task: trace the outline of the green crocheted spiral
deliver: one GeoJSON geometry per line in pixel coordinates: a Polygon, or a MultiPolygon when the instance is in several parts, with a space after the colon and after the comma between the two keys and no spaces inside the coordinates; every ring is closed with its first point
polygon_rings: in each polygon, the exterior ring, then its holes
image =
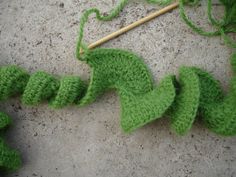
{"type": "MultiPolygon", "coordinates": [[[[117,49],[95,49],[86,54],[83,59],[92,69],[92,75],[88,85],[78,77],[74,76],[67,76],[59,79],[45,72],[40,71],[30,75],[24,70],[16,66],[6,66],[0,68],[0,100],[5,100],[12,96],[21,95],[22,103],[26,105],[37,105],[42,102],[48,101],[50,106],[54,108],[61,108],[68,105],[75,104],[82,106],[86,105],[96,100],[96,98],[109,89],[115,89],[120,97],[121,107],[121,126],[125,132],[129,132],[165,115],[171,117],[172,124],[171,127],[179,134],[185,134],[191,127],[197,115],[200,115],[208,128],[217,133],[223,135],[236,135],[236,96],[236,79],[234,76],[231,82],[231,88],[228,95],[225,97],[218,81],[213,78],[210,74],[198,68],[192,67],[181,67],[178,80],[175,76],[168,76],[163,79],[158,86],[153,86],[151,74],[143,62],[141,58],[130,52],[117,49]]],[[[236,69],[236,54],[231,59],[233,68],[236,69]]]]}
{"type": "Polygon", "coordinates": [[[20,158],[19,153],[7,146],[3,139],[2,135],[6,127],[11,123],[11,119],[5,114],[1,112],[0,113],[0,149],[0,171],[10,171],[18,169],[20,166],[21,162],[20,158]]]}
{"type": "MultiPolygon", "coordinates": [[[[178,134],[183,135],[190,129],[197,115],[201,116],[204,123],[209,129],[218,134],[228,136],[236,134],[236,77],[232,77],[231,88],[228,95],[224,96],[223,92],[218,81],[213,78],[212,75],[198,68],[192,67],[180,67],[179,79],[172,75],[168,76],[161,80],[158,86],[153,86],[152,78],[150,73],[141,58],[130,52],[117,49],[95,49],[86,54],[83,58],[92,69],[92,74],[88,87],[79,77],[73,76],[67,76],[59,79],[43,71],[39,71],[30,75],[23,69],[16,66],[5,66],[0,68],[0,100],[3,101],[10,97],[20,95],[23,103],[27,105],[38,105],[39,103],[47,101],[52,108],[61,108],[72,104],[76,104],[82,106],[91,103],[108,89],[115,89],[120,97],[121,107],[121,126],[125,132],[130,132],[150,122],[160,118],[167,114],[171,119],[171,126],[178,134]]],[[[14,151],[10,150],[4,143],[0,137],[0,168],[9,169],[16,169],[20,163],[19,155],[14,151]]],[[[4,128],[9,124],[10,120],[5,114],[0,113],[0,128],[4,128]]],[[[234,73],[236,70],[236,53],[231,59],[234,73]]]]}
{"type": "MultiPolygon", "coordinates": [[[[21,96],[22,103],[26,105],[37,105],[42,102],[48,102],[51,108],[61,108],[73,104],[84,106],[94,101],[108,89],[115,89],[120,97],[121,109],[121,126],[125,132],[130,132],[136,129],[164,116],[171,117],[171,128],[178,134],[183,135],[189,130],[197,117],[201,117],[202,121],[209,129],[218,134],[228,136],[236,135],[236,77],[233,76],[229,93],[225,96],[218,81],[214,79],[212,75],[198,68],[192,67],[181,67],[179,71],[179,77],[177,78],[173,75],[167,76],[161,80],[158,86],[153,86],[153,78],[141,58],[130,52],[117,49],[97,49],[91,51],[87,49],[86,45],[82,43],[84,26],[87,21],[90,14],[95,13],[97,18],[104,21],[110,20],[117,16],[129,0],[121,0],[117,7],[112,10],[110,14],[106,16],[102,16],[98,9],[91,9],[85,12],[81,19],[80,31],[76,50],[78,59],[86,61],[88,65],[92,68],[92,74],[88,85],[78,77],[74,76],[66,76],[61,78],[57,78],[52,75],[42,71],[37,72],[31,75],[24,70],[16,66],[10,66],[0,67],[0,101],[4,101],[13,96],[21,96]],[[80,51],[82,47],[85,54],[81,58],[80,51]]],[[[212,9],[211,0],[208,0],[208,16],[211,23],[217,30],[213,32],[207,32],[195,25],[186,15],[184,9],[184,3],[195,4],[200,0],[180,0],[180,15],[191,28],[200,34],[207,36],[222,35],[226,42],[230,46],[235,48],[235,42],[225,34],[236,32],[236,5],[235,1],[229,0],[220,0],[225,7],[225,15],[222,21],[215,20],[211,13],[212,9]]],[[[16,170],[20,165],[20,157],[18,153],[8,147],[1,136],[0,139],[0,170],[16,170]]],[[[2,131],[10,124],[10,118],[5,114],[0,112],[0,130],[2,131]]],[[[153,2],[161,4],[167,4],[173,0],[148,0],[148,2],[153,2]]],[[[231,61],[234,73],[236,73],[236,54],[232,56],[231,61]]]]}

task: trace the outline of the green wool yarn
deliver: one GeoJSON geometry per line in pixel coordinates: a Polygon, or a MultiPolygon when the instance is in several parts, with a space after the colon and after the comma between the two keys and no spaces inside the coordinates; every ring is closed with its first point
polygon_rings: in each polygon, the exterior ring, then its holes
{"type": "MultiPolygon", "coordinates": [[[[227,136],[236,134],[236,98],[236,79],[234,76],[231,82],[231,88],[228,95],[225,97],[218,81],[214,79],[212,75],[198,68],[192,67],[180,67],[179,79],[172,75],[168,76],[161,80],[158,86],[153,86],[153,79],[148,69],[141,58],[130,52],[118,49],[93,49],[82,58],[92,69],[92,74],[88,87],[79,77],[73,76],[69,76],[63,77],[59,80],[53,76],[42,71],[38,71],[30,76],[22,69],[16,66],[8,66],[0,68],[0,98],[4,100],[12,96],[22,94],[22,102],[26,105],[37,105],[41,102],[48,101],[50,106],[54,108],[61,108],[73,104],[83,106],[93,102],[108,89],[115,89],[120,97],[121,107],[121,126],[125,132],[130,132],[150,122],[166,115],[171,118],[171,126],[178,134],[183,135],[190,129],[197,115],[201,116],[207,127],[216,133],[227,136]]],[[[236,54],[232,56],[231,62],[234,72],[236,67],[236,54]]]]}
{"type": "MultiPolygon", "coordinates": [[[[199,27],[192,21],[188,18],[184,9],[184,5],[185,1],[184,0],[180,0],[179,3],[180,14],[185,23],[194,31],[201,35],[208,36],[216,36],[220,35],[223,37],[226,44],[233,48],[236,48],[236,41],[234,41],[226,34],[232,33],[236,33],[236,1],[234,0],[220,0],[221,4],[225,7],[224,17],[220,20],[215,19],[212,14],[212,0],[207,0],[208,4],[207,5],[207,12],[209,21],[211,25],[217,30],[209,32],[204,30],[203,28],[199,27]]],[[[192,3],[188,2],[189,4],[196,5],[198,4],[199,0],[193,0],[193,2],[192,3]]]]}
{"type": "MultiPolygon", "coordinates": [[[[211,32],[206,31],[202,28],[197,26],[187,15],[184,8],[184,5],[197,6],[200,2],[200,0],[179,0],[179,7],[180,15],[181,17],[188,26],[194,31],[201,35],[208,36],[208,37],[221,35],[223,38],[226,44],[233,48],[236,48],[236,42],[231,39],[227,34],[232,33],[236,33],[236,1],[234,0],[220,0],[221,4],[225,7],[224,15],[222,19],[220,20],[215,19],[212,14],[212,0],[207,0],[207,10],[208,18],[211,24],[216,30],[211,32]]],[[[84,31],[84,27],[88,19],[91,14],[95,13],[97,19],[103,21],[107,21],[111,20],[119,14],[123,9],[128,2],[128,0],[120,0],[120,1],[116,7],[107,15],[103,16],[98,9],[94,8],[90,9],[85,12],[80,20],[80,27],[78,36],[78,40],[77,44],[76,53],[77,58],[81,58],[80,53],[81,47],[85,52],[88,51],[87,46],[87,45],[82,42],[84,31]]],[[[147,0],[147,2],[152,3],[154,3],[162,5],[170,4],[174,0],[147,0]]]]}
{"type": "MultiPolygon", "coordinates": [[[[2,136],[0,136],[0,170],[7,172],[7,171],[11,171],[15,170],[19,168],[21,164],[21,162],[20,158],[19,153],[14,150],[13,150],[9,147],[8,147],[4,141],[2,136]]],[[[5,128],[11,123],[11,119],[5,114],[1,112],[0,113],[0,130],[1,135],[2,135],[5,128]]]]}
{"type": "MultiPolygon", "coordinates": [[[[77,76],[65,76],[61,78],[56,77],[43,71],[39,71],[31,75],[22,68],[15,66],[8,66],[0,67],[0,101],[3,101],[13,96],[21,95],[22,104],[35,106],[42,102],[48,102],[51,108],[61,108],[73,104],[83,106],[93,102],[108,89],[112,89],[116,90],[120,98],[121,108],[121,127],[126,132],[130,132],[136,129],[164,116],[171,118],[171,127],[177,134],[182,135],[186,134],[189,130],[197,117],[201,117],[203,124],[212,131],[220,135],[229,136],[236,135],[236,54],[232,55],[231,62],[234,74],[231,81],[231,85],[228,95],[224,94],[218,81],[214,79],[212,75],[199,68],[182,66],[179,71],[179,77],[172,75],[164,77],[157,86],[153,84],[153,79],[148,69],[140,57],[131,52],[118,49],[101,49],[88,50],[87,46],[82,42],[84,27],[90,14],[95,13],[97,19],[105,21],[110,20],[117,16],[129,0],[121,0],[119,4],[108,15],[104,16],[95,8],[86,11],[82,17],[80,23],[80,29],[76,51],[76,55],[78,59],[85,62],[91,67],[92,71],[91,77],[88,85],[77,76]],[[83,57],[79,55],[81,47],[84,51],[83,57]]],[[[202,35],[209,36],[222,35],[229,46],[235,47],[235,43],[226,34],[236,32],[236,1],[224,0],[220,1],[225,7],[225,15],[222,21],[214,19],[211,13],[212,9],[212,1],[208,0],[208,16],[211,23],[217,30],[213,32],[207,32],[195,25],[186,15],[184,9],[184,4],[196,5],[200,0],[180,0],[180,13],[185,22],[195,31],[202,35]]],[[[0,170],[16,170],[20,165],[20,159],[19,154],[15,151],[10,149],[4,142],[2,137],[0,137],[0,170]]],[[[11,123],[10,118],[5,114],[0,112],[0,129],[3,129],[11,123]]],[[[172,2],[172,0],[146,0],[151,3],[166,4],[172,2]]]]}

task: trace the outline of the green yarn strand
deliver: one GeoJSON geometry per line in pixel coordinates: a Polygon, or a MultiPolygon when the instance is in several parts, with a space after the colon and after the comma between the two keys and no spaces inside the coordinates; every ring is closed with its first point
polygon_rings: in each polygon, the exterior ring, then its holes
{"type": "Polygon", "coordinates": [[[207,10],[208,18],[213,25],[218,26],[223,26],[221,25],[225,22],[223,21],[221,21],[221,22],[217,20],[214,18],[213,19],[212,12],[212,0],[208,0],[207,10]]]}
{"type": "MultiPolygon", "coordinates": [[[[236,31],[236,1],[226,0],[221,0],[221,3],[224,5],[225,9],[225,13],[223,19],[220,21],[213,18],[212,13],[212,0],[208,0],[207,6],[207,10],[208,18],[212,26],[216,28],[216,30],[212,32],[208,32],[206,31],[194,24],[194,22],[188,18],[185,11],[184,6],[185,1],[184,0],[180,0],[179,11],[180,9],[180,15],[181,17],[188,26],[194,31],[201,35],[210,37],[212,36],[216,36],[220,35],[223,37],[226,44],[233,48],[236,48],[236,44],[231,38],[227,36],[227,33],[235,33],[236,31]]],[[[198,1],[196,0],[196,3],[194,3],[195,6],[198,1]]]]}
{"type": "MultiPolygon", "coordinates": [[[[179,7],[180,15],[181,17],[188,26],[194,31],[201,35],[208,36],[215,36],[220,34],[220,31],[218,30],[211,32],[204,31],[204,30],[196,25],[187,17],[184,6],[185,2],[184,0],[180,0],[179,3],[179,7]]],[[[196,4],[195,2],[194,5],[196,4]]],[[[197,0],[196,2],[198,2],[197,0]]]]}
{"type": "MultiPolygon", "coordinates": [[[[95,14],[97,19],[101,21],[109,21],[118,16],[119,14],[123,9],[129,1],[130,0],[120,0],[117,6],[106,15],[102,15],[98,8],[94,8],[90,9],[86,11],[85,11],[80,20],[80,25],[78,35],[78,37],[76,49],[76,56],[78,59],[82,59],[82,57],[80,55],[80,50],[83,49],[83,52],[86,54],[88,50],[86,44],[83,43],[83,37],[85,24],[87,23],[88,19],[91,14],[95,14]]],[[[169,4],[174,0],[147,0],[147,2],[161,5],[165,5],[169,4]]]]}
{"type": "Polygon", "coordinates": [[[171,3],[172,2],[174,1],[172,0],[147,0],[148,3],[153,3],[161,5],[167,5],[171,3]]]}
{"type": "Polygon", "coordinates": [[[97,19],[103,21],[107,21],[111,20],[117,16],[123,9],[128,2],[128,0],[121,0],[117,6],[107,15],[101,15],[100,11],[98,9],[94,8],[87,10],[82,16],[80,20],[80,25],[77,45],[76,50],[76,57],[79,58],[80,58],[80,51],[81,47],[86,53],[87,49],[85,44],[82,44],[83,35],[84,31],[84,27],[88,19],[91,14],[95,13],[97,19]]]}
{"type": "Polygon", "coordinates": [[[236,41],[233,41],[229,36],[225,34],[224,30],[221,30],[221,34],[224,40],[227,45],[233,48],[236,48],[236,41]]]}
{"type": "MultiPolygon", "coordinates": [[[[233,1],[221,0],[221,2],[225,7],[225,13],[224,18],[220,21],[216,20],[212,15],[212,0],[208,0],[207,10],[208,18],[211,23],[216,29],[215,31],[209,32],[204,30],[203,28],[199,27],[191,20],[189,18],[186,14],[184,6],[186,5],[195,6],[201,1],[199,0],[180,0],[179,3],[179,7],[180,15],[181,17],[188,26],[194,31],[201,35],[208,36],[208,37],[222,35],[224,39],[225,42],[230,46],[234,48],[235,48],[235,43],[228,37],[224,34],[229,33],[236,32],[236,1],[233,1]]],[[[111,20],[117,16],[118,16],[120,12],[121,12],[128,2],[128,0],[121,0],[115,8],[108,13],[108,15],[101,15],[101,13],[97,8],[93,8],[86,11],[82,16],[80,20],[80,25],[77,44],[76,49],[76,56],[79,60],[80,59],[84,58],[80,56],[80,50],[83,49],[84,54],[88,53],[88,49],[86,44],[83,43],[84,26],[88,20],[89,16],[94,13],[95,13],[97,19],[101,21],[107,21],[111,20]]],[[[163,5],[171,4],[172,0],[147,0],[147,2],[151,3],[155,3],[163,5]]]]}

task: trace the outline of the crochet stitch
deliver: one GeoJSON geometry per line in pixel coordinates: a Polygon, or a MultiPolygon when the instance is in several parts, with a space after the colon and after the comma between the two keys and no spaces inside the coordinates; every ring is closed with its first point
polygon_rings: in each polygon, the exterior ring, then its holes
{"type": "MultiPolygon", "coordinates": [[[[153,84],[153,79],[148,69],[141,58],[131,52],[118,49],[100,49],[88,50],[85,44],[82,43],[84,26],[87,21],[90,14],[95,13],[97,18],[104,21],[110,20],[117,16],[129,0],[121,0],[117,7],[107,16],[102,16],[98,9],[91,9],[85,12],[81,19],[80,31],[76,51],[76,55],[78,59],[84,61],[91,67],[92,71],[91,77],[88,85],[77,76],[66,76],[59,79],[43,71],[39,71],[31,75],[22,68],[15,66],[8,66],[0,67],[0,101],[4,101],[10,97],[21,95],[22,104],[37,106],[39,103],[47,101],[52,108],[61,108],[73,104],[83,106],[93,102],[108,89],[115,89],[120,97],[121,109],[121,127],[126,132],[130,132],[136,129],[164,116],[170,117],[171,121],[171,127],[177,134],[184,135],[191,127],[197,117],[201,117],[204,124],[212,131],[218,134],[228,136],[236,135],[236,79],[235,75],[236,71],[236,54],[232,55],[231,64],[233,69],[234,75],[231,81],[231,86],[228,94],[224,95],[219,82],[214,79],[212,75],[196,67],[181,67],[179,71],[179,77],[172,75],[164,77],[157,86],[153,84]],[[80,57],[80,51],[81,47],[84,51],[84,55],[80,57]]],[[[216,32],[206,32],[200,28],[195,26],[186,15],[183,7],[184,3],[195,5],[199,0],[180,0],[180,13],[185,22],[194,30],[200,34],[208,36],[222,35],[227,43],[232,47],[235,47],[235,43],[225,34],[232,32],[236,32],[236,2],[228,0],[220,0],[226,9],[225,16],[222,21],[218,21],[213,18],[211,14],[211,0],[208,0],[208,16],[212,24],[217,28],[216,32]]],[[[1,136],[0,141],[0,169],[9,170],[16,170],[20,165],[20,158],[18,153],[7,146],[1,136]]],[[[11,119],[5,114],[0,112],[0,130],[9,125],[11,119]]],[[[147,0],[150,2],[155,2],[161,4],[171,3],[171,0],[147,0]]]]}
{"type": "MultiPolygon", "coordinates": [[[[41,71],[39,71],[29,76],[26,71],[16,66],[8,66],[0,68],[0,97],[2,101],[14,95],[22,94],[22,102],[26,105],[37,105],[41,102],[48,101],[50,105],[55,108],[60,108],[69,105],[73,103],[82,106],[86,105],[94,101],[108,89],[115,89],[120,97],[121,107],[121,126],[125,132],[129,132],[152,121],[162,117],[165,113],[171,117],[172,127],[178,134],[185,134],[191,127],[196,117],[197,113],[201,115],[208,128],[217,133],[223,135],[236,135],[236,112],[234,108],[236,107],[236,79],[234,76],[231,82],[231,88],[228,95],[224,96],[218,81],[214,79],[212,75],[198,68],[192,67],[180,67],[179,81],[172,75],[166,77],[160,82],[159,86],[153,86],[151,75],[146,66],[142,61],[141,58],[130,52],[117,49],[95,49],[86,54],[83,59],[92,69],[92,73],[89,85],[87,87],[79,77],[71,76],[63,77],[60,81],[51,75],[41,71]]],[[[236,54],[232,56],[231,62],[234,69],[236,68],[236,54]]]]}
{"type": "Polygon", "coordinates": [[[14,150],[7,146],[3,139],[2,135],[6,127],[11,123],[11,119],[5,114],[1,112],[0,113],[0,149],[0,170],[5,171],[10,171],[18,169],[20,166],[21,162],[19,154],[14,150]]]}

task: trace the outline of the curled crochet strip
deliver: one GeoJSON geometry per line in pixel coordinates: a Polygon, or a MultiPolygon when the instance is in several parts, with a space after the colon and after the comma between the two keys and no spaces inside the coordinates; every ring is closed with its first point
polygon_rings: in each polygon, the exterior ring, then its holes
{"type": "MultiPolygon", "coordinates": [[[[21,95],[22,103],[28,105],[36,105],[47,100],[52,108],[61,108],[73,104],[84,106],[94,101],[108,89],[115,89],[120,97],[121,107],[121,126],[125,132],[130,132],[144,125],[162,117],[167,116],[171,118],[171,128],[178,134],[183,135],[189,130],[197,117],[201,117],[204,123],[209,129],[218,134],[228,136],[236,135],[236,77],[233,76],[229,93],[225,97],[218,81],[214,79],[212,75],[198,68],[192,67],[180,67],[178,80],[174,75],[167,76],[161,80],[158,86],[153,86],[153,80],[151,75],[141,58],[130,52],[117,49],[98,49],[90,51],[87,49],[86,45],[82,43],[84,26],[87,21],[90,14],[95,13],[97,18],[104,21],[110,20],[117,16],[129,0],[121,0],[117,7],[112,10],[110,14],[106,16],[101,15],[98,9],[91,9],[85,12],[81,19],[80,31],[76,50],[78,59],[85,61],[92,69],[92,74],[88,86],[78,76],[66,76],[59,79],[45,72],[40,71],[30,75],[23,69],[16,66],[6,66],[0,68],[0,101],[6,100],[12,96],[21,95]],[[79,53],[82,47],[85,53],[82,58],[79,53]]],[[[208,15],[211,22],[217,28],[217,32],[207,32],[196,26],[185,14],[183,6],[184,3],[195,4],[200,0],[180,0],[180,14],[187,24],[194,30],[200,34],[208,36],[222,35],[227,43],[232,47],[235,47],[235,43],[225,34],[232,32],[236,32],[236,6],[235,1],[227,0],[220,0],[226,9],[224,18],[222,22],[215,20],[211,14],[211,0],[208,0],[208,15]]],[[[0,136],[0,169],[13,170],[17,169],[20,164],[20,159],[18,153],[8,147],[0,136]]],[[[0,129],[5,128],[10,122],[10,118],[5,114],[0,112],[0,129]]],[[[148,0],[146,1],[162,4],[170,3],[173,0],[148,0]]],[[[236,53],[231,58],[234,73],[236,73],[236,53]]]]}
{"type": "MultiPolygon", "coordinates": [[[[121,107],[121,126],[125,132],[130,132],[150,122],[160,118],[167,114],[171,119],[171,126],[178,134],[183,135],[190,129],[197,115],[201,116],[204,123],[209,129],[218,134],[229,136],[236,135],[236,77],[232,77],[231,88],[228,95],[225,97],[218,81],[213,78],[210,74],[198,68],[192,67],[181,67],[178,81],[174,75],[167,76],[161,80],[158,86],[153,86],[152,78],[150,73],[141,58],[130,52],[116,49],[95,49],[86,54],[83,59],[92,69],[92,74],[88,87],[78,76],[67,76],[63,77],[59,80],[55,77],[43,71],[39,71],[31,75],[24,70],[16,66],[6,66],[0,68],[0,100],[2,101],[12,96],[21,95],[22,103],[28,105],[37,105],[41,102],[48,101],[50,106],[54,108],[61,108],[73,104],[83,106],[95,101],[97,97],[104,93],[108,89],[115,89],[120,97],[121,107]]],[[[18,153],[8,148],[0,137],[0,168],[13,170],[19,168],[20,160],[18,153]]],[[[3,113],[0,113],[0,129],[5,128],[10,122],[10,118],[3,113]]],[[[231,59],[234,73],[236,71],[236,53],[231,59]]]]}
{"type": "MultiPolygon", "coordinates": [[[[5,100],[11,96],[22,94],[22,102],[26,105],[37,105],[41,102],[48,101],[50,106],[54,108],[60,108],[74,103],[78,105],[83,106],[95,101],[98,96],[102,94],[108,89],[115,89],[120,97],[121,105],[121,126],[125,132],[130,132],[156,119],[160,118],[164,115],[171,117],[171,127],[179,134],[183,135],[190,129],[197,115],[201,116],[206,126],[216,133],[223,135],[236,135],[236,95],[236,80],[234,76],[228,96],[224,96],[219,83],[208,73],[198,68],[192,67],[181,67],[178,81],[175,76],[168,76],[161,80],[159,86],[153,86],[151,75],[145,65],[139,57],[132,53],[126,51],[115,49],[96,49],[87,53],[84,59],[92,69],[92,74],[88,87],[79,77],[73,76],[69,76],[63,77],[59,80],[51,75],[41,71],[35,73],[30,76],[26,71],[16,66],[8,66],[0,68],[0,96],[1,100],[5,100]]],[[[235,71],[236,55],[232,56],[232,65],[235,71]]]]}
{"type": "MultiPolygon", "coordinates": [[[[18,169],[20,166],[21,162],[19,154],[16,151],[9,148],[4,141],[3,137],[1,136],[0,135],[0,170],[6,171],[10,171],[18,169]]],[[[0,113],[0,130],[1,135],[3,134],[3,132],[7,126],[11,123],[11,119],[5,114],[1,112],[0,113]]]]}

